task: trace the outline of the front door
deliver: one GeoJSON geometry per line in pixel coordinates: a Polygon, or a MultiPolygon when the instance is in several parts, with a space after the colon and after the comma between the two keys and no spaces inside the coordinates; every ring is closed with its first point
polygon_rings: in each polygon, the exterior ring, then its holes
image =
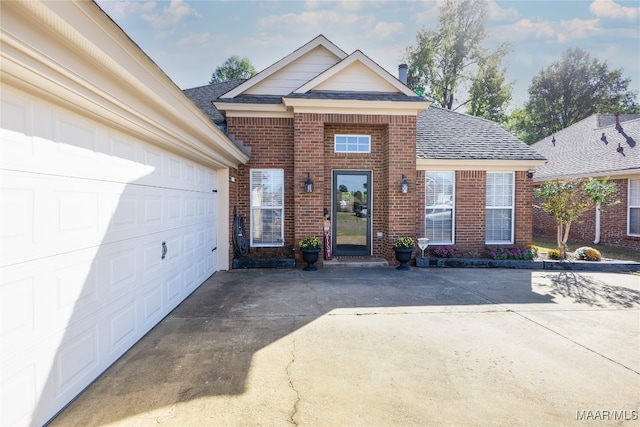
{"type": "Polygon", "coordinates": [[[340,255],[367,256],[371,255],[371,171],[333,171],[333,178],[333,254],[340,255]]]}

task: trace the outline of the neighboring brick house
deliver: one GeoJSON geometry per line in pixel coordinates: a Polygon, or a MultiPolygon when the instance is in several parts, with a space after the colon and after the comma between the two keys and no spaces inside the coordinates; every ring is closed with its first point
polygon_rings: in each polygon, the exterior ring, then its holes
{"type": "MultiPolygon", "coordinates": [[[[579,241],[640,250],[640,149],[637,145],[640,140],[640,114],[595,114],[531,145],[540,153],[548,158],[548,163],[535,169],[534,184],[550,180],[562,180],[576,178],[600,178],[609,177],[617,186],[616,198],[621,201],[618,205],[604,209],[598,214],[596,207],[583,214],[578,223],[572,224],[568,241],[579,241]]],[[[539,209],[534,210],[534,234],[555,236],[556,230],[554,219],[539,209]]]]}
{"type": "Polygon", "coordinates": [[[543,157],[492,122],[430,106],[430,102],[418,96],[402,82],[405,69],[398,80],[358,50],[348,55],[324,37],[319,36],[252,78],[185,90],[186,94],[250,153],[250,162],[231,172],[230,207],[243,216],[250,243],[249,258],[272,254],[290,255],[300,239],[307,235],[322,236],[324,213],[331,218],[333,256],[382,257],[394,263],[392,242],[399,236],[429,237],[432,245],[451,245],[462,251],[484,251],[487,244],[524,245],[531,241],[531,180],[527,173],[545,161],[543,157]],[[314,191],[308,192],[304,183],[312,182],[314,191]]]}

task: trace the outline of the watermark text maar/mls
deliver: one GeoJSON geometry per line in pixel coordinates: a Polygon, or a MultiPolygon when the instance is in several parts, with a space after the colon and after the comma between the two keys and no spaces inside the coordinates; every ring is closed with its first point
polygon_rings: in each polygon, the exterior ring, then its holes
{"type": "Polygon", "coordinates": [[[639,414],[638,410],[576,410],[576,420],[581,421],[635,421],[639,419],[639,414]]]}

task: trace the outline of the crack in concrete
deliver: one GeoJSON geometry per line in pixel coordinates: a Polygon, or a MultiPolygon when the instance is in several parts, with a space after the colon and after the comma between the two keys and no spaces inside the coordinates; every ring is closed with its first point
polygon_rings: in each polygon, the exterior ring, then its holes
{"type": "Polygon", "coordinates": [[[299,424],[294,420],[298,412],[298,406],[301,401],[300,392],[296,388],[291,377],[290,369],[296,360],[296,341],[294,337],[293,342],[291,354],[292,356],[291,360],[287,366],[286,371],[290,388],[296,393],[296,400],[293,406],[293,410],[289,416],[288,423],[296,426],[299,424]]]}

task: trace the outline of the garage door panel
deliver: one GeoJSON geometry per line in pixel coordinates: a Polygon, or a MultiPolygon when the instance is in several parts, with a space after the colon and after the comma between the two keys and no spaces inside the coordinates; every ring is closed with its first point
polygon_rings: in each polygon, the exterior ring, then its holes
{"type": "Polygon", "coordinates": [[[162,319],[164,314],[163,307],[162,289],[160,280],[152,280],[143,286],[142,293],[140,301],[142,317],[142,322],[144,330],[149,330],[154,325],[162,319]]]}
{"type": "Polygon", "coordinates": [[[128,298],[126,303],[113,308],[108,314],[108,331],[110,352],[120,354],[129,348],[129,344],[135,335],[138,328],[139,319],[136,313],[136,307],[135,300],[129,300],[128,298]]]}
{"type": "Polygon", "coordinates": [[[97,323],[94,316],[89,321],[76,328],[70,328],[66,333],[55,357],[54,371],[54,392],[56,396],[62,395],[66,392],[77,389],[80,384],[86,383],[86,379],[91,377],[93,372],[97,370],[100,362],[98,349],[99,337],[99,331],[97,323]]]}
{"type": "Polygon", "coordinates": [[[18,370],[14,369],[16,366],[5,365],[3,360],[3,376],[2,381],[3,387],[0,388],[0,425],[4,426],[23,425],[29,425],[33,409],[36,405],[37,401],[35,366],[33,364],[26,366],[20,364],[18,370]],[[4,374],[10,374],[5,379],[4,374]]]}

